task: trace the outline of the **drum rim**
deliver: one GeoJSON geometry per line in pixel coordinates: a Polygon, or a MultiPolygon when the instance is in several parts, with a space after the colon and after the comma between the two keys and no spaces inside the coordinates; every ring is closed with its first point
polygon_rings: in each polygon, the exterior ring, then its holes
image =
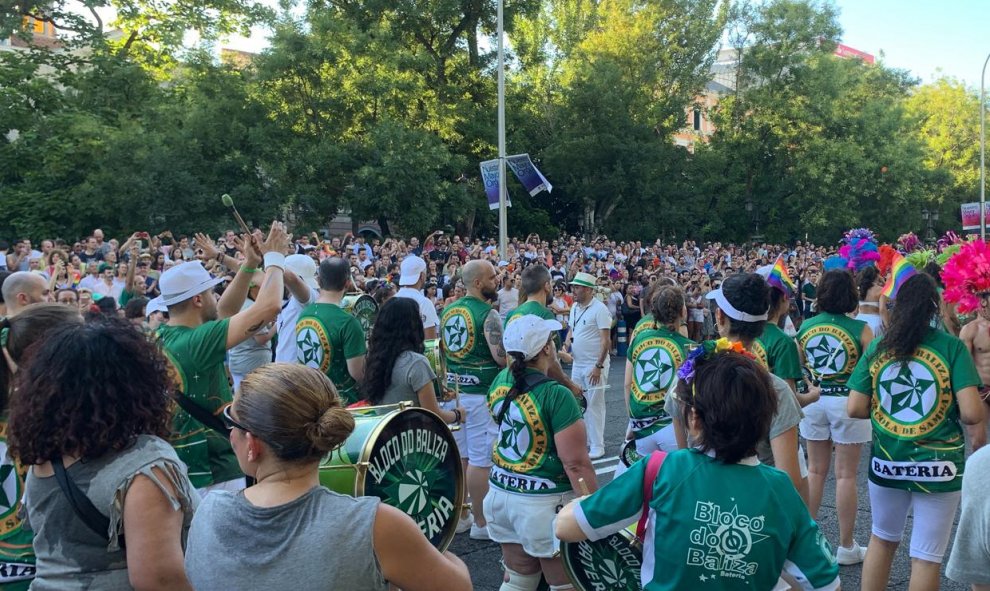
{"type": "MultiPolygon", "coordinates": [[[[576,570],[572,564],[570,554],[567,550],[571,545],[576,546],[582,542],[571,542],[561,541],[560,546],[560,554],[565,573],[576,591],[586,591],[585,587],[582,586],[575,575],[576,570]]],[[[642,553],[643,549],[641,541],[631,532],[627,528],[623,528],[611,535],[617,534],[623,537],[629,544],[640,552],[640,556],[641,564],[643,561],[642,553]]],[[[641,590],[642,588],[642,579],[641,576],[638,580],[641,590]]]]}
{"type": "MultiPolygon", "coordinates": [[[[626,468],[631,468],[632,464],[627,463],[626,458],[626,451],[631,445],[635,450],[636,442],[635,438],[624,443],[620,449],[619,458],[620,460],[626,468]]],[[[641,460],[643,456],[639,454],[638,450],[636,450],[637,455],[640,455],[641,460]]]]}
{"type": "MultiPolygon", "coordinates": [[[[363,443],[358,462],[365,463],[370,462],[373,442],[377,440],[385,426],[402,413],[418,411],[434,417],[438,424],[442,425],[449,439],[450,449],[454,452],[458,452],[458,457],[455,463],[455,481],[454,518],[448,532],[443,535],[438,549],[442,552],[446,551],[456,535],[457,522],[460,518],[460,514],[465,502],[466,483],[463,468],[455,438],[446,423],[436,413],[421,407],[414,406],[406,408],[400,408],[380,416],[381,420],[371,431],[363,443]]],[[[365,496],[365,486],[368,469],[357,470],[354,487],[355,491],[354,496],[365,496]],[[360,492],[357,491],[360,484],[360,492]]]]}

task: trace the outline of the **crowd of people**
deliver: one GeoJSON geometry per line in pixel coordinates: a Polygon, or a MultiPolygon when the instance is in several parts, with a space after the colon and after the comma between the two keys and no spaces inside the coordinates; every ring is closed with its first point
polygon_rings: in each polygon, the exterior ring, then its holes
{"type": "Polygon", "coordinates": [[[863,563],[863,589],[885,590],[908,512],[913,508],[911,589],[936,589],[959,504],[964,509],[947,575],[977,588],[990,584],[990,507],[975,483],[990,473],[985,403],[990,372],[990,291],[974,293],[982,304],[975,318],[961,317],[943,300],[938,272],[925,268],[898,282],[896,295],[884,289],[894,271],[875,264],[835,264],[835,248],[804,244],[648,243],[572,237],[512,239],[503,257],[494,242],[435,233],[424,238],[292,236],[276,221],[267,231],[184,236],[136,232],[120,242],[97,230],[83,240],[0,241],[0,373],[9,506],[0,536],[0,589],[203,589],[297,587],[301,589],[471,589],[470,573],[460,559],[431,545],[411,516],[374,498],[341,496],[321,485],[320,461],[351,437],[360,408],[405,403],[424,408],[449,424],[465,473],[466,504],[457,516],[457,532],[501,545],[505,591],[574,588],[557,551],[562,541],[601,540],[640,521],[643,589],[786,589],[837,589],[839,566],[863,563]],[[622,354],[628,425],[625,442],[605,441],[606,393],[612,365],[622,354]],[[860,453],[868,443],[872,537],[864,549],[854,538],[860,453]],[[834,460],[839,534],[836,552],[815,523],[834,460]],[[600,490],[592,462],[613,445],[629,446],[631,460],[600,490]],[[370,327],[350,311],[351,297],[363,292],[379,306],[370,327]],[[250,561],[237,548],[252,547],[250,561]]]}

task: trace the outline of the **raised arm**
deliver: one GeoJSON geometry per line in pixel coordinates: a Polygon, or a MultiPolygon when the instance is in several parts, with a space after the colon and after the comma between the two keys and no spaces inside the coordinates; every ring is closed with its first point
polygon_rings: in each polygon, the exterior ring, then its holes
{"type": "MultiPolygon", "coordinates": [[[[266,267],[258,297],[254,304],[230,317],[227,341],[228,349],[253,336],[265,323],[273,321],[279,313],[284,289],[283,273],[285,254],[289,239],[281,222],[273,222],[267,240],[259,246],[264,255],[266,267]]],[[[245,264],[238,273],[235,282],[242,275],[248,275],[243,268],[249,264],[258,264],[256,254],[244,254],[247,258],[245,264]]],[[[245,243],[254,239],[246,235],[245,243]]],[[[246,251],[251,252],[253,248],[247,247],[246,251]]],[[[245,276],[244,281],[250,280],[245,276]]]]}

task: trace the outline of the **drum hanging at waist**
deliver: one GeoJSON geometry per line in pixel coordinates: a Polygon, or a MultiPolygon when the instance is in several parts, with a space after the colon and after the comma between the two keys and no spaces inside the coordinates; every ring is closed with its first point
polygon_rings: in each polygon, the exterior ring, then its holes
{"type": "Polygon", "coordinates": [[[642,546],[633,533],[625,529],[597,541],[561,542],[560,553],[563,559],[564,570],[576,591],[596,591],[602,589],[613,591],[642,591],[641,577],[642,565],[642,546]]]}
{"type": "Polygon", "coordinates": [[[324,459],[320,467],[320,483],[338,493],[359,496],[377,496],[385,503],[402,511],[414,519],[432,544],[443,552],[453,539],[464,500],[464,477],[457,446],[449,429],[437,415],[422,408],[405,408],[403,404],[353,409],[355,430],[342,446],[324,459]]]}
{"type": "Polygon", "coordinates": [[[431,368],[437,377],[433,381],[435,394],[439,402],[445,402],[453,399],[452,395],[448,396],[445,392],[444,383],[446,381],[447,369],[446,357],[442,349],[442,339],[431,339],[424,342],[424,353],[428,360],[431,368]]]}
{"type": "Polygon", "coordinates": [[[369,338],[378,312],[378,304],[371,296],[359,293],[353,293],[343,296],[341,303],[341,308],[359,320],[367,338],[369,338]]]}

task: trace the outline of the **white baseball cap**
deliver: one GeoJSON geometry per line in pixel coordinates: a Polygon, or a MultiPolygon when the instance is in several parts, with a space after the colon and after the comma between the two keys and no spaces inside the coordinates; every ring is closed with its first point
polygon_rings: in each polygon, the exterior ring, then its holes
{"type": "Polygon", "coordinates": [[[526,362],[536,357],[547,343],[553,331],[561,330],[563,326],[560,322],[550,319],[544,319],[534,315],[525,315],[511,319],[503,335],[503,344],[507,353],[522,353],[526,362]]]}
{"type": "Polygon", "coordinates": [[[423,259],[414,255],[410,255],[403,259],[400,266],[400,273],[399,286],[408,286],[415,285],[420,279],[422,273],[426,271],[427,265],[423,259]]]}
{"type": "Polygon", "coordinates": [[[285,268],[299,276],[308,286],[315,289],[319,288],[317,277],[317,266],[312,257],[304,254],[294,254],[286,257],[285,262],[285,268]]]}
{"type": "Polygon", "coordinates": [[[223,277],[213,277],[200,263],[190,261],[173,267],[163,272],[159,280],[159,284],[161,291],[161,303],[166,306],[178,304],[210,289],[223,281],[223,277]]]}

